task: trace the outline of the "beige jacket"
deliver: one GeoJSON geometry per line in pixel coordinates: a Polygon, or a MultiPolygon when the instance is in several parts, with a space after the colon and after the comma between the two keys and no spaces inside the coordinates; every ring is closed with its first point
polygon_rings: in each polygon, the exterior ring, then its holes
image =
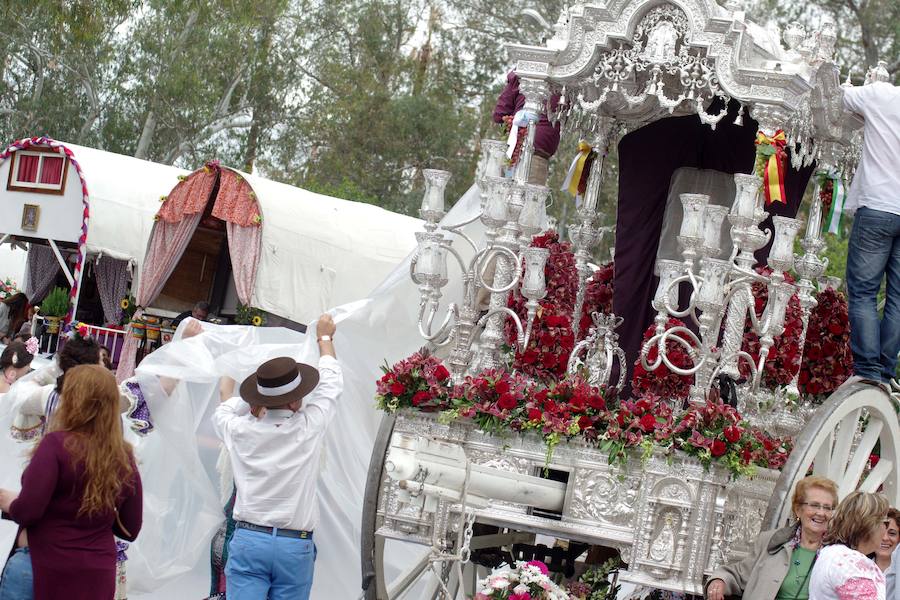
{"type": "Polygon", "coordinates": [[[712,573],[707,580],[706,585],[716,578],[726,583],[726,596],[732,596],[749,600],[774,600],[789,570],[791,550],[788,546],[796,531],[795,526],[789,526],[781,529],[762,532],[757,539],[751,552],[745,559],[737,563],[721,567],[712,573]]]}

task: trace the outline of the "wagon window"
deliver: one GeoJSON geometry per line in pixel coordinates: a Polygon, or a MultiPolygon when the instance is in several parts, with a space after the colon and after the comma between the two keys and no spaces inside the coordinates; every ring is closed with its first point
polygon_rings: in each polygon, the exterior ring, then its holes
{"type": "Polygon", "coordinates": [[[55,194],[60,194],[64,192],[68,162],[68,158],[59,155],[50,149],[34,149],[17,151],[12,154],[7,190],[55,194]]]}

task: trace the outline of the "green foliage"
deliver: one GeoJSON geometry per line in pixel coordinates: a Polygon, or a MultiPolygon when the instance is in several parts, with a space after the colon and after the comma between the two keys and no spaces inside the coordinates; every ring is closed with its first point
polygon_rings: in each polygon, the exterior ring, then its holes
{"type": "Polygon", "coordinates": [[[265,325],[265,312],[257,308],[241,304],[238,304],[234,321],[235,324],[242,325],[250,325],[258,327],[265,325]]]}
{"type": "Polygon", "coordinates": [[[613,585],[609,580],[609,576],[613,573],[618,571],[623,565],[620,559],[616,557],[608,560],[598,566],[591,568],[579,577],[579,581],[591,587],[591,593],[587,596],[585,600],[612,600],[617,598],[621,586],[617,584],[613,585]]]}
{"type": "Polygon", "coordinates": [[[61,287],[55,287],[44,299],[41,303],[40,308],[40,314],[46,317],[64,317],[67,313],[69,306],[69,291],[61,287]]]}
{"type": "MultiPolygon", "coordinates": [[[[37,1],[0,4],[0,138],[3,142],[36,134],[193,169],[209,158],[294,185],[415,215],[423,187],[422,168],[435,167],[453,171],[446,197],[451,204],[471,185],[481,137],[502,137],[490,114],[511,66],[502,47],[505,42],[539,43],[547,33],[521,13],[524,8],[534,9],[552,23],[562,7],[556,0],[347,0],[338,3],[325,0],[101,0],[88,2],[37,1]]],[[[796,18],[813,30],[823,10],[848,27],[839,27],[838,54],[858,80],[871,57],[887,58],[891,72],[897,73],[899,4],[890,0],[868,0],[855,6],[845,0],[817,0],[813,3],[790,4],[779,0],[756,0],[750,11],[759,23],[770,17],[784,24],[796,18]]],[[[575,212],[572,198],[558,190],[579,141],[564,135],[551,172],[552,205],[549,212],[565,227],[575,212]]],[[[605,162],[600,204],[605,226],[614,222],[618,163],[613,147],[605,162]]],[[[596,262],[607,262],[613,241],[608,235],[594,253],[596,262]]]]}
{"type": "Polygon", "coordinates": [[[824,15],[830,17],[837,25],[836,56],[844,74],[850,72],[854,83],[861,84],[868,67],[875,66],[879,60],[885,60],[896,85],[900,79],[900,4],[894,0],[816,0],[812,2],[786,2],[782,0],[753,0],[747,4],[748,13],[756,16],[755,20],[763,25],[768,18],[774,21],[782,28],[790,22],[799,22],[811,33],[817,30],[824,15]]]}
{"type": "Polygon", "coordinates": [[[828,265],[825,272],[826,276],[840,277],[844,281],[846,274],[846,269],[849,235],[849,228],[847,223],[842,222],[842,227],[846,229],[846,234],[839,236],[832,234],[825,234],[824,239],[827,243],[822,256],[828,259],[828,265]]]}

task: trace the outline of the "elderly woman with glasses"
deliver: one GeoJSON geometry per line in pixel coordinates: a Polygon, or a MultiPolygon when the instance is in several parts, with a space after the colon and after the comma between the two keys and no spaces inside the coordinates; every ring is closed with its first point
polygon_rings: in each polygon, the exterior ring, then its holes
{"type": "Polygon", "coordinates": [[[722,567],[710,575],[706,585],[706,597],[710,600],[723,600],[728,596],[741,597],[754,600],[807,600],[812,597],[809,593],[810,575],[837,502],[837,486],[832,480],[812,475],[798,482],[792,500],[792,509],[796,522],[783,528],[761,533],[749,555],[742,562],[722,567]]]}
{"type": "Polygon", "coordinates": [[[885,577],[878,565],[867,556],[876,552],[884,535],[888,522],[888,501],[882,494],[853,492],[844,499],[837,508],[812,573],[810,584],[810,595],[816,600],[885,600],[885,577]]]}

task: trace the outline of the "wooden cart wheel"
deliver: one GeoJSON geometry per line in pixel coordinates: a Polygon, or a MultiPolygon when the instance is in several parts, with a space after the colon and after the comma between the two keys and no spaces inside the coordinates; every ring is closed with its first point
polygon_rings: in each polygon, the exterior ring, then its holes
{"type": "Polygon", "coordinates": [[[394,417],[386,415],[382,420],[373,449],[369,470],[363,507],[361,542],[361,558],[363,598],[367,600],[461,600],[474,594],[473,588],[477,572],[475,566],[470,564],[464,566],[462,581],[455,569],[447,568],[445,563],[432,564],[428,560],[428,548],[422,545],[387,539],[377,533],[381,524],[377,514],[384,464],[394,426],[394,417]],[[399,575],[391,576],[387,571],[385,557],[400,552],[410,557],[410,566],[399,575]],[[445,591],[445,587],[450,593],[450,598],[445,591]]]}
{"type": "Polygon", "coordinates": [[[763,530],[784,526],[791,518],[791,499],[796,483],[810,472],[834,480],[838,485],[840,500],[854,490],[870,492],[880,491],[886,495],[892,506],[897,506],[900,501],[900,462],[896,453],[900,447],[900,426],[895,405],[886,392],[874,386],[856,382],[839,389],[819,408],[795,441],[793,450],[780,476],[763,522],[763,530]],[[869,468],[869,458],[876,446],[880,448],[880,459],[874,467],[869,468]]]}

